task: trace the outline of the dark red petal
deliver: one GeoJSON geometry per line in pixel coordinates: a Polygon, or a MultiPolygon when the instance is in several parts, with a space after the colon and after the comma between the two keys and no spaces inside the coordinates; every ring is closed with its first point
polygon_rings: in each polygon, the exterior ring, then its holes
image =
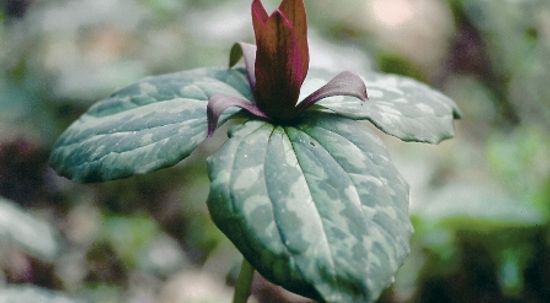
{"type": "Polygon", "coordinates": [[[367,89],[363,80],[357,75],[348,71],[346,71],[339,74],[322,87],[310,95],[300,103],[298,107],[301,112],[322,99],[334,96],[350,96],[355,97],[363,101],[367,101],[368,99],[367,89]]]}
{"type": "Polygon", "coordinates": [[[258,31],[264,26],[268,19],[268,14],[261,1],[259,0],[254,0],[252,4],[252,11],[253,27],[256,35],[258,35],[258,31]]]}
{"type": "Polygon", "coordinates": [[[233,107],[238,107],[243,109],[255,116],[268,120],[270,118],[264,113],[253,103],[244,99],[236,97],[221,95],[214,95],[209,99],[207,107],[208,133],[209,138],[213,134],[217,127],[218,122],[220,117],[228,108],[233,107]]]}
{"type": "Polygon", "coordinates": [[[256,36],[257,46],[258,47],[255,66],[256,82],[256,87],[255,92],[256,98],[256,102],[260,108],[275,118],[286,119],[289,115],[293,114],[294,108],[297,102],[301,86],[308,71],[303,69],[303,59],[300,51],[298,47],[295,31],[289,21],[280,11],[276,11],[268,20],[260,30],[256,36]]]}
{"type": "Polygon", "coordinates": [[[230,68],[237,64],[238,61],[244,56],[244,61],[247,72],[249,82],[253,90],[255,87],[256,80],[255,73],[255,69],[256,53],[257,49],[255,45],[247,43],[242,42],[238,43],[235,43],[232,48],[230,54],[230,61],[229,66],[230,68]]]}
{"type": "MultiPolygon", "coordinates": [[[[294,29],[296,37],[296,42],[300,51],[301,61],[303,71],[307,72],[309,68],[309,49],[307,37],[308,26],[307,25],[307,16],[304,1],[302,0],[283,0],[279,7],[279,9],[283,14],[289,21],[294,29]]],[[[304,74],[304,80],[306,75],[304,74]]]]}

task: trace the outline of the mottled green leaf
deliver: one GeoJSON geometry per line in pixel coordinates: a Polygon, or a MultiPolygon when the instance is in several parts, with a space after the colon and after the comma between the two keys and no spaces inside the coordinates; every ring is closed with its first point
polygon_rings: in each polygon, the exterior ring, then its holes
{"type": "MultiPolygon", "coordinates": [[[[432,143],[438,143],[454,136],[453,120],[460,117],[459,109],[451,99],[421,83],[406,77],[384,74],[370,73],[365,76],[369,101],[363,102],[354,98],[341,96],[328,98],[316,103],[330,111],[349,118],[360,120],[369,120],[378,128],[384,132],[405,141],[410,141],[432,143]]],[[[305,96],[325,83],[328,74],[317,71],[305,82],[301,96],[305,96]]]]}
{"type": "MultiPolygon", "coordinates": [[[[242,70],[221,69],[200,69],[166,75],[147,78],[117,92],[97,104],[66,130],[55,145],[51,158],[52,165],[60,174],[76,180],[88,182],[112,180],[145,173],[165,167],[172,166],[188,156],[207,136],[207,119],[206,110],[208,98],[213,95],[220,94],[250,99],[251,93],[246,77],[242,70]]],[[[237,111],[229,111],[220,119],[222,123],[237,111]]]]}
{"type": "Polygon", "coordinates": [[[53,261],[58,255],[59,251],[58,234],[54,228],[48,223],[33,216],[19,207],[13,202],[0,197],[0,258],[3,252],[2,248],[14,244],[20,247],[28,254],[45,261],[53,261]]]}
{"type": "Polygon", "coordinates": [[[411,230],[408,213],[408,186],[395,169],[381,141],[359,122],[329,114],[313,113],[296,126],[276,126],[260,121],[250,121],[232,131],[230,139],[217,153],[209,158],[209,169],[211,188],[208,205],[214,221],[259,272],[272,281],[294,292],[327,302],[372,302],[391,282],[395,273],[408,253],[411,230]]]}

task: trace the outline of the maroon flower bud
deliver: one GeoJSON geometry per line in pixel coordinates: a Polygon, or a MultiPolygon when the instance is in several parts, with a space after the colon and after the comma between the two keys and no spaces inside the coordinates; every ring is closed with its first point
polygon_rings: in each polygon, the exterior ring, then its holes
{"type": "Polygon", "coordinates": [[[287,123],[294,120],[313,104],[325,98],[340,95],[353,96],[364,101],[368,99],[365,84],[361,78],[350,72],[343,72],[306,98],[302,102],[298,102],[301,87],[308,73],[309,65],[309,50],[307,38],[307,17],[303,0],[283,0],[278,9],[269,16],[260,0],[254,0],[252,4],[252,13],[253,25],[256,38],[256,46],[248,43],[238,43],[232,48],[230,58],[230,67],[236,64],[240,58],[244,57],[249,82],[255,98],[254,103],[247,100],[232,97],[216,95],[211,98],[208,106],[209,128],[209,135],[215,130],[219,117],[227,108],[237,106],[257,117],[277,123],[287,123]]]}

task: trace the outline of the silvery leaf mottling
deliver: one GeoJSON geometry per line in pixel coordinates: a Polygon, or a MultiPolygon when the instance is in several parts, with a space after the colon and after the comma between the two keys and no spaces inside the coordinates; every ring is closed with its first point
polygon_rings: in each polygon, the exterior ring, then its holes
{"type": "MultiPolygon", "coordinates": [[[[61,175],[84,182],[94,182],[112,180],[145,173],[174,165],[189,155],[207,136],[207,105],[210,97],[221,94],[251,100],[251,93],[246,76],[241,69],[213,68],[211,69],[199,69],[148,78],[122,89],[93,106],[90,110],[68,128],[57,141],[51,156],[51,164],[61,175]]],[[[226,122],[238,109],[230,109],[220,117],[220,123],[226,122]]]]}
{"type": "Polygon", "coordinates": [[[380,139],[355,121],[333,115],[313,113],[299,124],[292,126],[277,126],[261,121],[250,121],[232,131],[231,137],[219,151],[208,159],[211,188],[208,204],[213,220],[260,273],[272,281],[294,292],[326,302],[372,302],[389,283],[409,252],[409,240],[412,230],[408,214],[408,186],[395,169],[380,139]]]}

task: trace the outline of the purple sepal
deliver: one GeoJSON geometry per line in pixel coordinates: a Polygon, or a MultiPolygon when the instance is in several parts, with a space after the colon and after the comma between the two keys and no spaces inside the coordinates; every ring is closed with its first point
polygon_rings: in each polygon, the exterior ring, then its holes
{"type": "Polygon", "coordinates": [[[248,80],[253,90],[255,89],[256,84],[255,67],[257,46],[252,44],[243,42],[239,42],[234,44],[231,50],[230,54],[230,58],[229,67],[231,68],[236,65],[238,61],[242,58],[244,58],[244,61],[247,72],[248,80]]]}
{"type": "Polygon", "coordinates": [[[363,101],[367,101],[368,99],[367,89],[363,80],[357,75],[348,71],[344,71],[336,76],[325,85],[305,98],[298,106],[298,110],[303,111],[319,101],[326,98],[336,96],[348,96],[355,97],[363,101]]]}
{"type": "Polygon", "coordinates": [[[209,138],[215,131],[218,125],[219,118],[228,108],[233,107],[238,107],[246,111],[255,116],[267,120],[271,119],[263,112],[253,103],[244,99],[236,97],[221,95],[214,95],[209,99],[207,107],[208,133],[209,138]]]}

